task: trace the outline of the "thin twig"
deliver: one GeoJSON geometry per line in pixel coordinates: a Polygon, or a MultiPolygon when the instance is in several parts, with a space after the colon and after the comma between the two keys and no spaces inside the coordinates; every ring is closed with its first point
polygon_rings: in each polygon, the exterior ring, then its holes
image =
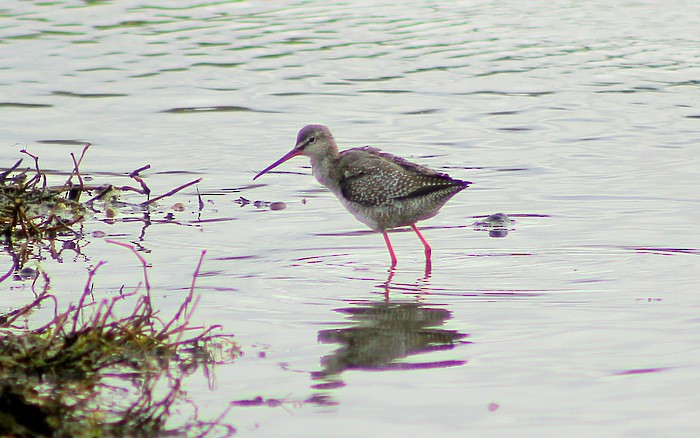
{"type": "Polygon", "coordinates": [[[135,176],[140,174],[141,171],[150,169],[151,168],[150,164],[147,164],[131,172],[129,175],[131,177],[135,176]]]}
{"type": "MultiPolygon", "coordinates": [[[[128,176],[135,180],[141,185],[143,192],[147,197],[150,196],[151,191],[141,176],[139,175],[141,171],[146,170],[151,168],[150,164],[145,165],[131,172],[128,176]]],[[[138,192],[136,189],[130,188],[131,189],[138,192]]]]}
{"type": "Polygon", "coordinates": [[[0,183],[4,182],[4,181],[8,175],[14,171],[22,163],[23,159],[19,159],[14,165],[0,174],[0,183]]]}
{"type": "Polygon", "coordinates": [[[114,188],[112,185],[108,185],[104,187],[100,187],[101,190],[97,195],[85,202],[86,205],[90,205],[95,201],[100,199],[103,197],[114,188]]]}
{"type": "MultiPolygon", "coordinates": [[[[80,195],[84,189],[84,183],[81,175],[79,169],[79,167],[84,157],[86,152],[91,145],[90,143],[86,143],[82,151],[80,158],[76,160],[75,154],[71,152],[71,156],[74,166],[74,173],[70,173],[71,174],[66,182],[67,187],[72,187],[72,178],[73,174],[77,176],[79,183],[78,193],[72,199],[78,202],[80,195]]],[[[72,190],[72,188],[69,189],[72,190]]]]}
{"type": "Polygon", "coordinates": [[[202,181],[202,178],[198,178],[198,179],[185,184],[170,191],[164,194],[144,202],[139,205],[143,205],[141,206],[149,205],[159,200],[172,195],[190,186],[198,183],[202,181]]]}
{"type": "MultiPolygon", "coordinates": [[[[176,314],[168,323],[164,325],[163,329],[160,331],[159,336],[163,335],[167,336],[171,332],[168,332],[170,326],[178,320],[183,314],[187,315],[187,308],[189,304],[193,298],[195,285],[207,250],[202,250],[198,263],[193,274],[191,283],[189,291],[187,296],[184,301],[180,306],[176,314]]],[[[186,324],[182,326],[181,327],[186,326],[186,324]]]]}
{"type": "Polygon", "coordinates": [[[147,269],[148,265],[146,260],[139,253],[134,246],[126,243],[116,241],[109,239],[105,239],[106,243],[114,244],[131,250],[140,261],[143,269],[144,283],[148,297],[150,298],[150,285],[148,280],[147,269]]]}
{"type": "Polygon", "coordinates": [[[227,429],[228,435],[233,435],[236,431],[234,427],[229,425],[224,425],[220,424],[221,422],[228,414],[233,407],[230,403],[227,408],[214,420],[208,423],[208,428],[204,430],[200,434],[196,435],[196,438],[203,438],[210,434],[215,426],[222,426],[227,429]]]}
{"type": "Polygon", "coordinates": [[[35,186],[37,182],[43,178],[43,182],[42,191],[46,186],[46,176],[40,171],[39,164],[39,157],[34,155],[23,149],[19,151],[29,156],[34,160],[35,168],[36,175],[27,182],[27,186],[35,186]]]}
{"type": "Polygon", "coordinates": [[[197,190],[198,202],[199,209],[200,213],[202,211],[204,207],[204,203],[200,193],[199,190],[198,186],[196,189],[197,190]]]}
{"type": "Polygon", "coordinates": [[[81,310],[84,306],[84,302],[88,295],[91,294],[92,290],[91,286],[92,280],[97,271],[102,265],[106,263],[105,261],[100,261],[95,267],[88,272],[88,278],[85,285],[84,289],[78,304],[77,309],[78,309],[73,316],[73,322],[71,332],[75,332],[77,325],[77,320],[81,314],[81,310]]]}
{"type": "Polygon", "coordinates": [[[0,277],[0,283],[1,283],[5,280],[10,277],[15,270],[17,266],[16,260],[15,262],[14,260],[8,272],[0,277]]]}
{"type": "Polygon", "coordinates": [[[10,327],[14,321],[15,321],[20,317],[31,311],[35,308],[39,306],[41,302],[47,299],[52,297],[48,292],[48,290],[44,290],[34,301],[23,307],[15,310],[5,315],[3,315],[5,319],[4,321],[0,321],[0,327],[10,327]]]}

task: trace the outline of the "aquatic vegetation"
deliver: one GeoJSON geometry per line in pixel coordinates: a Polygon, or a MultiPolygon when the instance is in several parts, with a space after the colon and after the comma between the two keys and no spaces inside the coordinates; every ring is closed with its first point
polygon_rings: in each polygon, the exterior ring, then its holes
{"type": "Polygon", "coordinates": [[[68,436],[151,436],[170,433],[190,433],[204,435],[216,429],[233,430],[231,426],[222,424],[218,421],[206,422],[193,418],[175,429],[166,428],[166,421],[176,405],[182,404],[183,390],[181,386],[183,378],[201,367],[209,374],[211,366],[233,360],[241,353],[231,335],[215,333],[221,326],[192,327],[189,320],[195,307],[194,286],[204,254],[200,259],[188,294],[173,317],[164,321],[153,307],[145,262],[131,245],[112,242],[132,249],[144,266],[144,281],[132,290],[97,302],[93,297],[93,278],[103,263],[92,268],[78,304],[70,304],[64,312],[54,311],[54,318],[42,326],[30,329],[17,324],[22,318],[28,318],[32,311],[51,301],[58,308],[56,296],[49,292],[49,278],[43,273],[43,286],[32,302],[21,308],[0,316],[0,416],[0,434],[68,436]],[[132,303],[132,311],[125,316],[119,316],[115,307],[126,302],[132,303]]]}
{"type": "MultiPolygon", "coordinates": [[[[0,173],[0,224],[3,229],[3,235],[8,242],[18,238],[40,238],[49,236],[61,231],[69,230],[72,225],[84,218],[86,208],[78,202],[83,186],[81,177],[79,186],[75,186],[72,182],[73,172],[62,187],[48,188],[46,174],[39,169],[39,158],[25,151],[21,151],[34,159],[35,169],[18,169],[23,160],[19,160],[11,167],[0,173]]],[[[77,173],[78,161],[74,161],[75,167],[77,173]]],[[[89,145],[82,150],[84,155],[89,145]]]]}
{"type": "Polygon", "coordinates": [[[58,261],[65,249],[80,255],[80,242],[88,240],[80,225],[84,219],[102,214],[108,217],[123,205],[118,196],[125,191],[146,195],[147,200],[135,205],[147,212],[158,201],[200,181],[195,180],[156,197],[150,198],[151,192],[139,173],[151,166],[144,166],[127,175],[139,186],[87,186],[78,168],[90,145],[86,145],[79,158],[71,154],[74,167],[63,186],[49,186],[46,173],[39,169],[39,158],[22,150],[34,160],[34,168],[21,168],[22,160],[0,171],[0,219],[6,252],[12,256],[11,267],[0,279],[0,285],[9,278],[30,282],[34,298],[30,303],[0,315],[0,436],[135,436],[231,434],[235,429],[221,421],[226,412],[213,421],[199,421],[196,406],[190,406],[191,415],[183,419],[182,413],[187,407],[182,379],[200,369],[211,380],[213,366],[234,360],[241,352],[232,335],[218,333],[222,326],[192,326],[190,319],[198,301],[194,295],[195,285],[205,254],[203,250],[188,293],[173,316],[166,319],[153,305],[146,261],[133,245],[105,239],[105,242],[131,250],[142,265],[142,279],[131,290],[123,287],[97,299],[94,289],[95,278],[104,262],[96,263],[89,271],[87,280],[78,300],[65,306],[50,285],[50,276],[39,267],[35,269],[25,265],[29,260],[40,259],[42,248],[48,248],[58,261]],[[34,312],[53,305],[53,318],[46,318],[46,312],[34,312]],[[176,410],[180,424],[174,425],[167,421],[176,410]],[[87,201],[80,201],[83,194],[91,196],[87,201]]]}
{"type": "MultiPolygon", "coordinates": [[[[199,178],[177,187],[159,196],[151,197],[151,191],[140,173],[151,168],[148,164],[127,174],[134,185],[115,185],[111,184],[93,185],[86,184],[86,179],[80,172],[79,167],[91,144],[86,144],[78,158],[71,153],[73,166],[65,182],[59,185],[49,185],[47,173],[40,168],[38,157],[25,150],[19,151],[33,159],[33,167],[22,167],[22,158],[8,169],[0,169],[0,227],[6,251],[12,256],[14,262],[12,271],[21,271],[25,263],[33,257],[32,252],[35,247],[49,243],[53,244],[55,239],[79,240],[84,237],[80,226],[85,219],[95,217],[102,218],[106,222],[114,222],[121,208],[138,209],[147,215],[157,202],[201,181],[199,178]],[[120,196],[125,193],[134,193],[147,198],[135,204],[131,204],[120,201],[120,196]],[[87,200],[81,202],[82,195],[90,196],[87,200]]],[[[11,273],[0,277],[1,282],[11,273]]],[[[203,203],[200,196],[199,201],[201,210],[203,203]]]]}

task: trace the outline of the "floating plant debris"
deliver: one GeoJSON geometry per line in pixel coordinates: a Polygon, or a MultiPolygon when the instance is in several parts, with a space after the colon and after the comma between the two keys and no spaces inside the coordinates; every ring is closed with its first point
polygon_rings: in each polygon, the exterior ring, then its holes
{"type": "Polygon", "coordinates": [[[473,226],[479,231],[488,231],[490,237],[499,238],[508,236],[508,232],[512,230],[511,226],[516,222],[503,213],[494,213],[481,220],[474,222],[473,226]]]}
{"type": "Polygon", "coordinates": [[[259,201],[261,200],[251,201],[242,197],[240,197],[233,202],[240,204],[241,207],[251,204],[255,207],[259,209],[269,209],[274,211],[286,209],[286,203],[279,201],[272,202],[270,201],[259,201]]]}

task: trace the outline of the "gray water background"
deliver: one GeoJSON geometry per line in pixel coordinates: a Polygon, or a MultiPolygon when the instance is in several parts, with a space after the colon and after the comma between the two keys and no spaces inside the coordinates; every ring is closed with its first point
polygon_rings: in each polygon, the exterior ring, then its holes
{"type": "MultiPolygon", "coordinates": [[[[86,237],[99,230],[113,239],[136,244],[152,266],[148,274],[159,307],[172,315],[188,288],[201,250],[208,250],[196,291],[202,296],[194,319],[235,333],[245,356],[215,369],[214,381],[198,374],[187,379],[185,389],[204,417],[215,418],[233,401],[260,397],[285,401],[281,408],[234,406],[226,417],[242,436],[540,436],[546,434],[626,436],[693,436],[700,431],[696,417],[700,399],[699,197],[700,173],[700,3],[689,1],[653,2],[373,2],[5,1],[0,8],[0,167],[15,163],[23,147],[40,157],[44,169],[70,172],[70,152],[79,153],[83,142],[93,143],[80,169],[95,183],[128,183],[125,174],[148,163],[153,167],[143,175],[156,194],[197,178],[205,206],[200,212],[194,188],[168,199],[145,222],[142,213],[125,211],[115,224],[98,215],[84,224],[86,237]],[[380,235],[370,233],[310,176],[308,161],[299,157],[253,183],[252,176],[293,147],[297,130],[307,123],[328,124],[342,148],[372,145],[474,183],[421,228],[433,247],[433,274],[424,279],[422,246],[412,233],[391,233],[400,264],[389,280],[389,258],[380,235]],[[516,219],[506,237],[495,238],[472,223],[498,211],[516,219]],[[280,212],[239,203],[241,199],[286,202],[280,212]],[[185,203],[185,212],[167,210],[175,201],[185,203]]],[[[95,287],[107,294],[139,281],[123,274],[139,272],[138,261],[124,249],[88,236],[77,252],[66,252],[59,263],[45,253],[41,265],[67,303],[81,292],[89,268],[104,259],[95,287]]],[[[7,308],[32,299],[28,283],[0,284],[7,308]]]]}

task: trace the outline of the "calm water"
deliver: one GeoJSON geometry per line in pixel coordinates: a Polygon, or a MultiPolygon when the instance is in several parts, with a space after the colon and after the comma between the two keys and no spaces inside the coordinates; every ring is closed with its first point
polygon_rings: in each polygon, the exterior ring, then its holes
{"type": "MultiPolygon", "coordinates": [[[[96,183],[129,184],[125,174],[148,163],[147,182],[156,195],[201,176],[202,212],[193,189],[167,199],[148,217],[125,208],[116,224],[99,215],[83,225],[87,236],[102,230],[112,238],[138,245],[152,266],[149,277],[164,315],[175,311],[190,282],[201,249],[208,250],[198,288],[201,298],[195,320],[235,333],[245,356],[215,369],[215,382],[195,374],[185,388],[204,418],[214,419],[232,402],[260,397],[284,401],[280,407],[234,405],[226,418],[243,435],[268,436],[538,436],[556,433],[619,436],[695,436],[700,430],[696,416],[700,402],[699,188],[700,184],[700,4],[693,2],[400,2],[376,7],[374,2],[82,1],[36,2],[9,0],[0,5],[0,168],[16,162],[23,147],[40,156],[44,169],[70,171],[70,155],[93,143],[80,169],[96,183]],[[433,248],[433,274],[425,279],[422,248],[412,232],[391,234],[400,265],[392,276],[382,236],[367,232],[311,177],[308,160],[297,158],[253,183],[251,177],[292,148],[298,128],[308,123],[328,124],[342,148],[370,144],[474,183],[422,227],[433,248]],[[500,211],[516,220],[505,237],[492,237],[473,222],[500,211]],[[255,207],[254,201],[287,203],[284,211],[255,207]],[[184,213],[168,209],[176,201],[186,204],[184,213]]],[[[88,236],[56,261],[44,250],[41,265],[67,303],[81,292],[89,268],[106,259],[95,286],[108,294],[137,281],[138,263],[127,251],[88,236]]],[[[27,283],[1,284],[6,306],[27,301],[32,295],[27,283]]]]}

